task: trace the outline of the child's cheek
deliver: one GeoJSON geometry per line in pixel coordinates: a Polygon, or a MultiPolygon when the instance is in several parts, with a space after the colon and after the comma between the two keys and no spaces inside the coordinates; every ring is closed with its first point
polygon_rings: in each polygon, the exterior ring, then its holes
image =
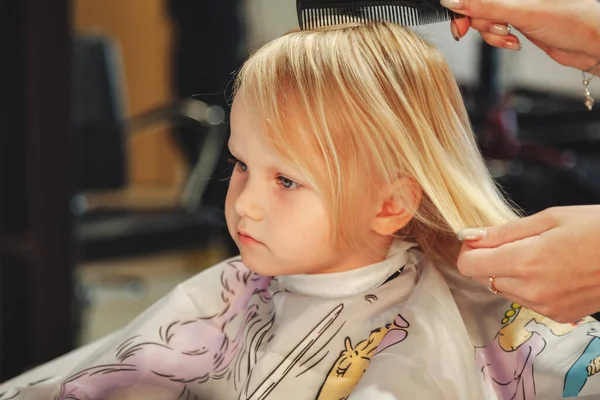
{"type": "Polygon", "coordinates": [[[243,189],[245,180],[245,175],[238,172],[234,171],[230,179],[227,193],[227,197],[237,198],[243,189]]]}

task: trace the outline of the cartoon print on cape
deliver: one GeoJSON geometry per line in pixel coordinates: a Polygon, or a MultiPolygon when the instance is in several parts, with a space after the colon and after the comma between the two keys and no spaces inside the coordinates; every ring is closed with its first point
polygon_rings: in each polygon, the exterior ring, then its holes
{"type": "Polygon", "coordinates": [[[56,400],[91,399],[100,399],[117,389],[134,385],[141,385],[165,388],[180,394],[179,399],[194,399],[195,397],[190,389],[192,385],[203,383],[210,379],[233,379],[235,384],[237,372],[232,366],[235,361],[240,362],[249,325],[264,324],[263,329],[271,326],[272,320],[261,321],[257,313],[259,307],[255,304],[249,305],[252,297],[257,296],[261,302],[266,303],[271,300],[268,290],[271,278],[263,277],[251,272],[238,260],[227,262],[221,275],[222,297],[225,305],[222,311],[211,317],[201,317],[188,321],[177,321],[159,329],[160,343],[142,341],[140,336],[133,337],[121,344],[116,353],[117,364],[102,365],[86,369],[70,377],[63,382],[60,394],[56,400]],[[226,334],[228,324],[242,314],[242,323],[234,337],[230,337],[226,334]]]}
{"type": "MultiPolygon", "coordinates": [[[[270,342],[274,336],[270,332],[274,322],[274,309],[268,307],[267,315],[257,312],[261,303],[273,305],[273,298],[277,293],[269,293],[270,278],[262,277],[249,271],[238,259],[226,265],[221,275],[223,310],[213,317],[201,317],[188,321],[177,321],[159,329],[160,343],[143,341],[140,335],[121,343],[115,352],[118,363],[95,366],[76,373],[63,382],[60,393],[54,400],[89,400],[104,399],[111,394],[135,385],[165,389],[174,394],[181,400],[200,400],[194,387],[211,379],[228,379],[235,387],[242,382],[246,382],[239,396],[239,400],[265,400],[286,377],[299,377],[321,363],[329,353],[326,347],[342,329],[347,321],[337,321],[344,308],[344,304],[337,305],[312,327],[289,352],[281,362],[250,390],[252,371],[258,360],[258,349],[264,341],[270,342]],[[237,317],[243,320],[233,337],[227,335],[227,326],[237,317]]],[[[358,383],[370,363],[372,357],[406,338],[409,324],[401,315],[397,315],[393,323],[371,331],[369,337],[353,346],[349,337],[344,340],[345,347],[331,368],[316,396],[320,400],[337,400],[347,398],[358,383]]],[[[377,296],[369,295],[364,298],[370,303],[377,300],[377,296]]]]}
{"type": "MultiPolygon", "coordinates": [[[[250,374],[246,385],[239,398],[241,400],[262,400],[266,399],[282,380],[296,368],[303,370],[297,374],[296,377],[300,376],[320,363],[326,354],[305,369],[304,366],[320,353],[323,348],[334,338],[344,325],[343,322],[336,331],[328,332],[331,327],[341,314],[344,308],[344,304],[339,304],[315,325],[291,350],[283,359],[257,386],[253,391],[249,390],[251,379],[252,369],[250,364],[250,374]],[[320,340],[325,340],[325,345],[315,351],[310,356],[307,352],[320,340]],[[309,358],[304,359],[305,355],[309,358]]],[[[253,357],[253,352],[248,355],[253,357]]]]}
{"type": "MultiPolygon", "coordinates": [[[[372,357],[386,349],[406,339],[409,324],[401,315],[397,315],[393,323],[371,331],[370,336],[353,347],[349,336],[344,339],[345,350],[341,352],[339,356],[331,368],[317,394],[317,400],[342,400],[347,398],[358,383],[369,365],[372,357]]],[[[251,379],[249,378],[243,392],[239,395],[239,400],[262,400],[267,399],[269,395],[286,376],[293,374],[298,377],[315,367],[327,356],[328,352],[312,362],[331,341],[335,338],[346,322],[342,322],[334,332],[333,328],[334,324],[344,309],[344,304],[339,304],[319,321],[291,350],[284,358],[256,387],[253,391],[249,390],[251,379]],[[310,349],[320,340],[325,343],[319,348],[313,351],[310,349]],[[309,362],[313,363],[305,367],[309,362]]],[[[378,299],[373,294],[367,300],[378,299]]],[[[250,372],[254,363],[249,362],[250,372]]],[[[248,357],[256,356],[251,352],[248,357]]]]}
{"type": "Polygon", "coordinates": [[[563,397],[574,397],[578,396],[590,378],[600,379],[600,330],[592,326],[588,331],[588,335],[593,337],[583,352],[566,374],[563,391],[563,397]]]}
{"type": "Polygon", "coordinates": [[[475,347],[475,356],[476,362],[485,380],[492,383],[493,388],[501,400],[530,400],[536,398],[536,391],[533,367],[535,358],[543,351],[546,345],[546,340],[537,332],[530,331],[527,327],[531,322],[547,327],[550,333],[556,337],[560,337],[570,333],[575,327],[593,320],[585,319],[573,324],[560,324],[540,315],[514,302],[502,321],[503,326],[498,333],[493,343],[485,347],[475,347]]]}
{"type": "Polygon", "coordinates": [[[331,368],[319,392],[317,400],[343,400],[348,398],[353,390],[359,382],[374,356],[388,348],[403,341],[408,335],[407,329],[410,325],[401,315],[397,315],[393,323],[388,324],[384,327],[378,328],[371,332],[368,338],[358,343],[353,348],[350,337],[346,337],[344,341],[345,348],[341,353],[331,368]]]}

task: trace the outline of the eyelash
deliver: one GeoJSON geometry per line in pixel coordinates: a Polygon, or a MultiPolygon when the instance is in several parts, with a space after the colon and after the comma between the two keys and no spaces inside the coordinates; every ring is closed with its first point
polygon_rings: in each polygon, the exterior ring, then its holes
{"type": "Polygon", "coordinates": [[[230,156],[228,159],[228,163],[234,165],[235,167],[240,169],[240,171],[245,172],[247,172],[248,169],[246,164],[240,161],[240,160],[233,156],[230,156]]]}
{"type": "MultiPolygon", "coordinates": [[[[286,190],[296,190],[301,189],[302,185],[289,178],[280,175],[276,176],[277,184],[281,186],[286,190]],[[285,184],[291,184],[289,187],[285,184]]],[[[247,172],[248,168],[246,164],[242,162],[234,156],[230,156],[228,159],[228,163],[232,164],[242,172],[247,172]]]]}
{"type": "Polygon", "coordinates": [[[278,184],[282,186],[285,190],[297,190],[301,188],[300,184],[288,178],[281,176],[277,176],[277,178],[278,184]],[[284,182],[289,183],[291,183],[293,187],[287,187],[284,183],[284,182]]]}

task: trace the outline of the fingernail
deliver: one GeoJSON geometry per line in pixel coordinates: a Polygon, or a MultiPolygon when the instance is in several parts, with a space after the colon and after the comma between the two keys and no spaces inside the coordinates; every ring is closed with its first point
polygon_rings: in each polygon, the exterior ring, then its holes
{"type": "Polygon", "coordinates": [[[458,232],[457,231],[457,236],[460,241],[474,241],[482,239],[487,235],[487,229],[483,228],[468,228],[470,229],[465,229],[458,232]]]}
{"type": "Polygon", "coordinates": [[[440,4],[445,7],[452,10],[458,10],[463,8],[463,0],[440,0],[440,4]]]}
{"type": "Polygon", "coordinates": [[[517,51],[521,50],[522,46],[522,44],[521,42],[517,40],[517,41],[509,39],[507,39],[504,44],[504,48],[517,51]]]}
{"type": "Polygon", "coordinates": [[[458,26],[457,25],[453,20],[451,23],[451,32],[454,39],[454,40],[458,42],[461,38],[458,26]]]}
{"type": "Polygon", "coordinates": [[[511,30],[509,26],[501,24],[494,24],[490,26],[489,31],[491,33],[502,36],[505,36],[509,34],[511,30]]]}

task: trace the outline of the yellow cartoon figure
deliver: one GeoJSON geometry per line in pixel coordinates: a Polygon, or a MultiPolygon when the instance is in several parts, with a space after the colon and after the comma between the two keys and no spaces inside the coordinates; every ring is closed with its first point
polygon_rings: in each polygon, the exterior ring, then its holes
{"type": "MultiPolygon", "coordinates": [[[[505,315],[502,321],[503,326],[494,341],[485,347],[479,347],[475,349],[475,360],[485,380],[490,382],[498,396],[503,399],[515,399],[526,400],[536,398],[536,387],[533,366],[535,359],[546,347],[546,339],[539,333],[527,327],[531,321],[547,327],[553,336],[560,337],[566,335],[572,331],[578,326],[593,321],[589,317],[571,324],[560,324],[516,303],[513,303],[505,315]]],[[[574,390],[567,384],[564,388],[570,392],[574,390]]]]}
{"type": "Polygon", "coordinates": [[[405,328],[408,328],[409,324],[401,315],[398,315],[392,324],[387,324],[385,327],[376,329],[371,332],[368,338],[360,342],[353,347],[350,338],[346,337],[344,342],[345,348],[340,355],[332,367],[318,395],[318,400],[343,400],[348,398],[352,391],[358,383],[371,362],[371,358],[383,350],[404,340],[408,334],[405,328]]]}
{"type": "Polygon", "coordinates": [[[591,361],[587,368],[588,377],[590,377],[596,374],[600,373],[600,356],[598,356],[598,357],[591,361]]]}
{"type": "Polygon", "coordinates": [[[574,323],[560,324],[531,310],[516,303],[513,303],[510,310],[507,311],[502,322],[504,326],[498,333],[498,340],[501,348],[505,351],[512,351],[517,349],[531,338],[533,333],[526,329],[525,326],[532,321],[547,326],[555,336],[564,336],[578,326],[584,323],[596,321],[591,317],[587,317],[574,323]]]}

